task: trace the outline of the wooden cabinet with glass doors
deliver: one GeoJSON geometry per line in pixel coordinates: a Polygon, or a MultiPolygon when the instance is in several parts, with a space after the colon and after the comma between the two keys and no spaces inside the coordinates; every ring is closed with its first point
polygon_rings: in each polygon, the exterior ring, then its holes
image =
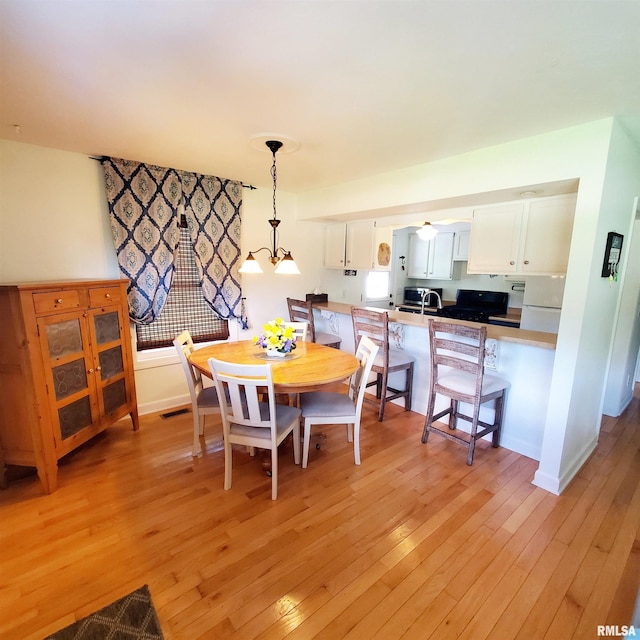
{"type": "Polygon", "coordinates": [[[125,280],[101,281],[0,285],[0,315],[3,319],[3,333],[0,345],[0,445],[7,465],[35,466],[46,493],[55,491],[57,484],[57,460],[129,413],[135,430],[139,429],[127,305],[125,280]]]}

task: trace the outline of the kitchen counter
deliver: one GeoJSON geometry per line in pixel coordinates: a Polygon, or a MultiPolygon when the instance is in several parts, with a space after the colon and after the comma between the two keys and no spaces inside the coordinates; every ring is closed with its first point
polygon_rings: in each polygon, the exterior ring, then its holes
{"type": "MultiPolygon", "coordinates": [[[[499,325],[486,324],[488,338],[494,339],[491,362],[487,366],[510,381],[500,446],[537,460],[540,458],[555,356],[556,335],[499,325]]],[[[428,330],[428,321],[436,316],[397,311],[389,309],[389,318],[398,325],[392,328],[394,347],[404,350],[415,358],[412,410],[425,415],[428,401],[429,380],[431,375],[428,330]]],[[[351,352],[355,350],[351,313],[353,306],[364,306],[335,302],[313,303],[317,330],[340,334],[342,338],[341,349],[351,352]]],[[[403,372],[390,375],[390,384],[402,389],[405,382],[403,372]]],[[[451,323],[472,326],[479,324],[474,322],[442,318],[451,323]]],[[[480,411],[485,420],[491,421],[491,408],[485,407],[480,411]]],[[[444,408],[445,398],[439,396],[437,410],[444,408]]],[[[510,310],[507,315],[516,318],[519,310],[510,310]]],[[[468,431],[468,426],[462,420],[458,427],[468,431]]],[[[429,308],[429,312],[436,313],[436,308],[429,308]]]]}
{"type": "MultiPolygon", "coordinates": [[[[536,346],[549,349],[555,349],[558,335],[550,333],[526,330],[512,327],[491,324],[487,324],[487,337],[503,341],[536,346]]],[[[411,326],[427,328],[428,320],[437,314],[437,307],[426,307],[424,316],[415,313],[396,311],[389,308],[389,317],[392,321],[411,326]]],[[[325,310],[340,314],[351,315],[351,308],[359,305],[328,301],[330,302],[314,303],[313,307],[319,310],[325,310]]],[[[510,308],[506,316],[500,316],[499,319],[512,319],[519,322],[519,309],[510,308]]],[[[475,325],[479,323],[446,318],[441,318],[449,323],[475,325]]],[[[372,309],[380,311],[384,309],[371,307],[372,309]]]]}

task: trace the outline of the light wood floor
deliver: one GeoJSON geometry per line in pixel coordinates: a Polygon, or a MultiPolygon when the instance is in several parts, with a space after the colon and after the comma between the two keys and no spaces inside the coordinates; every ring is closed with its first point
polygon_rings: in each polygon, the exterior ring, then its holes
{"type": "Polygon", "coordinates": [[[223,492],[223,460],[215,416],[204,458],[191,458],[191,415],[160,419],[157,415],[142,417],[140,432],[132,432],[128,421],[121,422],[61,463],[59,491],[44,496],[35,477],[20,479],[0,494],[0,637],[6,640],[37,640],[146,583],[151,592],[166,639],[385,639],[582,639],[597,638],[597,625],[630,623],[640,579],[640,401],[637,393],[632,405],[620,419],[605,418],[600,442],[595,454],[560,498],[530,484],[538,463],[506,450],[480,445],[473,467],[466,466],[464,448],[435,436],[421,445],[422,416],[390,406],[384,424],[377,423],[374,409],[365,405],[361,466],[356,468],[343,429],[328,427],[320,450],[312,449],[307,471],[293,465],[290,445],[280,453],[279,500],[270,500],[270,482],[258,460],[236,451],[233,489],[223,492]]]}

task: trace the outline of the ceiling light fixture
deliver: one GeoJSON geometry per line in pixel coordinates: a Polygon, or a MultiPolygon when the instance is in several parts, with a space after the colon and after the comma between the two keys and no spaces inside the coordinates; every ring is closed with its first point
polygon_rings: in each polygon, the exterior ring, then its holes
{"type": "Polygon", "coordinates": [[[278,246],[277,239],[277,229],[281,221],[277,219],[276,208],[276,185],[277,181],[276,166],[276,152],[282,147],[283,143],[278,140],[267,140],[265,143],[272,153],[273,161],[271,171],[273,182],[273,217],[268,221],[272,228],[272,247],[263,247],[254,251],[250,251],[239,270],[239,273],[263,273],[262,269],[253,254],[265,250],[269,252],[269,260],[274,266],[277,265],[274,273],[281,274],[301,274],[290,252],[278,246]],[[281,251],[282,257],[278,256],[281,251]]]}
{"type": "Polygon", "coordinates": [[[418,229],[417,234],[421,239],[426,241],[430,240],[435,237],[438,231],[430,222],[426,221],[423,226],[418,229]]]}

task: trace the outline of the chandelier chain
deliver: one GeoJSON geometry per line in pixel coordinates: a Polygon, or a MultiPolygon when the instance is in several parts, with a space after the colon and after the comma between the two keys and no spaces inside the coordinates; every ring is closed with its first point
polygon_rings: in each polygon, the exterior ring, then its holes
{"type": "Polygon", "coordinates": [[[276,184],[277,180],[276,163],[276,153],[274,150],[273,155],[273,162],[271,170],[272,180],[273,178],[273,219],[276,220],[276,184]]]}

